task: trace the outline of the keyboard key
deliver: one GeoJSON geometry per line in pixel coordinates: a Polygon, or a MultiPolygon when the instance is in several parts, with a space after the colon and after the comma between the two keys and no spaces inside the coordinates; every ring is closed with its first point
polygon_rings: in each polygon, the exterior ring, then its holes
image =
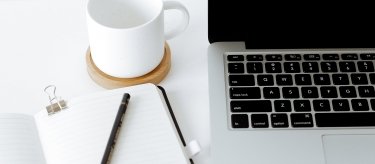
{"type": "Polygon", "coordinates": [[[347,99],[334,99],[333,101],[332,99],[332,104],[334,112],[335,111],[348,111],[350,110],[349,103],[347,99]]]}
{"type": "Polygon", "coordinates": [[[230,88],[230,98],[233,99],[260,99],[261,97],[260,88],[258,87],[238,87],[234,88],[230,88]]]}
{"type": "Polygon", "coordinates": [[[319,97],[318,93],[318,89],[315,87],[301,87],[301,91],[303,99],[304,98],[317,98],[319,97]]]}
{"type": "Polygon", "coordinates": [[[361,54],[360,56],[362,60],[375,60],[375,53],[369,53],[365,54],[361,54]]]}
{"type": "Polygon", "coordinates": [[[375,112],[375,99],[371,99],[370,101],[372,110],[374,110],[375,112]]]}
{"type": "Polygon", "coordinates": [[[287,114],[271,114],[271,124],[273,128],[285,128],[289,127],[288,118],[287,114]]]}
{"type": "Polygon", "coordinates": [[[283,87],[282,89],[284,99],[285,98],[299,98],[299,92],[297,87],[283,87]]]}
{"type": "Polygon", "coordinates": [[[329,75],[327,74],[315,74],[313,75],[314,83],[317,85],[329,85],[331,84],[329,75]]]}
{"type": "Polygon", "coordinates": [[[340,62],[339,65],[341,72],[356,72],[356,70],[355,63],[353,62],[340,62]]]}
{"type": "Polygon", "coordinates": [[[264,98],[269,99],[276,99],[280,98],[280,92],[278,87],[264,87],[263,90],[264,98]]]}
{"type": "Polygon", "coordinates": [[[349,79],[347,74],[333,74],[332,76],[333,84],[336,85],[349,85],[349,79]]]}
{"type": "Polygon", "coordinates": [[[249,100],[247,101],[231,101],[230,103],[230,107],[232,112],[251,112],[249,113],[258,112],[271,112],[272,110],[271,100],[249,100]]]}
{"type": "Polygon", "coordinates": [[[277,85],[293,85],[293,82],[292,75],[276,75],[276,81],[277,85]]]}
{"type": "Polygon", "coordinates": [[[271,75],[258,75],[257,78],[258,85],[263,86],[270,86],[274,85],[274,83],[273,76],[271,75]]]}
{"type": "Polygon", "coordinates": [[[294,103],[294,110],[297,112],[302,112],[311,111],[311,107],[310,102],[309,100],[294,100],[293,105],[294,103]]]}
{"type": "Polygon", "coordinates": [[[263,73],[263,67],[262,63],[258,62],[248,62],[246,66],[247,66],[247,69],[248,73],[263,73]]]}
{"type": "Polygon", "coordinates": [[[338,96],[336,87],[321,87],[320,89],[322,99],[323,98],[337,98],[338,96]]]}
{"type": "Polygon", "coordinates": [[[231,115],[231,119],[232,127],[235,128],[249,128],[249,122],[248,115],[246,114],[233,114],[231,115]]]}
{"type": "Polygon", "coordinates": [[[291,121],[292,127],[299,128],[308,127],[312,127],[314,126],[313,122],[313,118],[311,114],[312,113],[293,113],[289,116],[291,116],[291,121]]]}
{"type": "Polygon", "coordinates": [[[275,100],[274,103],[274,107],[276,112],[291,112],[291,104],[289,100],[275,100]]]}
{"type": "Polygon", "coordinates": [[[285,62],[284,65],[284,69],[286,73],[299,73],[300,71],[300,66],[298,62],[285,62]]]}
{"type": "Polygon", "coordinates": [[[301,55],[299,54],[285,54],[285,60],[290,61],[297,61],[301,60],[301,55]]]}
{"type": "Polygon", "coordinates": [[[268,62],[265,64],[266,72],[269,73],[281,73],[282,71],[281,67],[281,63],[275,62],[268,62]]]}
{"type": "Polygon", "coordinates": [[[375,84],[375,74],[373,73],[371,74],[369,74],[370,79],[371,83],[371,84],[375,84]]]}
{"type": "Polygon", "coordinates": [[[318,54],[305,54],[304,56],[304,60],[320,60],[320,55],[318,54]]]}
{"type": "Polygon", "coordinates": [[[351,74],[351,76],[352,84],[357,85],[363,85],[368,84],[368,82],[367,75],[365,74],[351,74]]]}
{"type": "Polygon", "coordinates": [[[295,81],[297,85],[311,85],[312,83],[310,74],[296,74],[295,77],[295,81]]]}
{"type": "Polygon", "coordinates": [[[321,62],[321,70],[324,72],[337,72],[338,70],[337,71],[337,66],[336,62],[321,62]]]}
{"type": "Polygon", "coordinates": [[[244,56],[242,55],[228,55],[227,58],[228,61],[244,61],[244,56]]]}
{"type": "Polygon", "coordinates": [[[368,103],[366,99],[352,99],[351,101],[352,107],[354,111],[368,111],[369,109],[368,103]]]}
{"type": "Polygon", "coordinates": [[[229,85],[232,86],[251,86],[255,85],[255,82],[254,75],[229,75],[229,85]]]}
{"type": "Polygon", "coordinates": [[[343,98],[352,98],[357,97],[355,87],[353,86],[347,86],[343,87],[339,87],[340,95],[343,98]]]}
{"type": "Polygon", "coordinates": [[[281,61],[282,59],[282,55],[278,55],[272,54],[274,55],[266,55],[266,60],[269,61],[281,61]]]}
{"type": "Polygon", "coordinates": [[[315,111],[329,111],[331,110],[329,100],[313,100],[313,106],[315,111]]]}
{"type": "Polygon", "coordinates": [[[339,55],[337,54],[323,54],[323,60],[339,60],[339,55]]]}
{"type": "Polygon", "coordinates": [[[261,55],[247,55],[247,61],[263,61],[263,56],[261,55]]]}
{"type": "Polygon", "coordinates": [[[244,64],[242,63],[229,63],[228,65],[228,69],[229,73],[244,73],[244,64]]]}
{"type": "Polygon", "coordinates": [[[358,63],[357,61],[358,69],[360,72],[374,72],[374,66],[372,62],[370,61],[359,61],[358,63]]]}
{"type": "Polygon", "coordinates": [[[358,92],[360,97],[375,97],[375,91],[373,86],[359,86],[358,88],[358,92]]]}
{"type": "Polygon", "coordinates": [[[351,54],[341,54],[342,59],[345,60],[358,60],[358,55],[353,53],[349,53],[351,54]]]}
{"type": "Polygon", "coordinates": [[[251,117],[251,124],[253,128],[267,128],[269,127],[268,118],[267,114],[252,114],[251,117]]]}
{"type": "Polygon", "coordinates": [[[319,72],[319,66],[317,62],[303,62],[302,65],[303,71],[306,73],[312,73],[319,72]]]}
{"type": "Polygon", "coordinates": [[[369,126],[375,126],[375,112],[356,112],[354,113],[319,113],[315,114],[315,118],[317,127],[348,127],[369,126]]]}

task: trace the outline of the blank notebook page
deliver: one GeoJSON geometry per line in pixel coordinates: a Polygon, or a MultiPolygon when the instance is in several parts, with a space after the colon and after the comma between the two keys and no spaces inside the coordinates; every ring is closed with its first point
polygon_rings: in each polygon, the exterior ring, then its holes
{"type": "Polygon", "coordinates": [[[147,84],[137,86],[113,90],[93,95],[87,96],[67,103],[70,108],[51,117],[44,112],[39,113],[36,118],[47,162],[55,164],[62,163],[89,163],[91,164],[100,163],[113,123],[123,95],[127,91],[131,96],[122,126],[115,147],[114,153],[112,157],[111,164],[118,164],[122,163],[131,164],[178,164],[189,163],[188,159],[185,155],[183,147],[177,134],[169,114],[157,87],[151,84],[147,84]],[[51,119],[53,117],[57,118],[51,119]]]}

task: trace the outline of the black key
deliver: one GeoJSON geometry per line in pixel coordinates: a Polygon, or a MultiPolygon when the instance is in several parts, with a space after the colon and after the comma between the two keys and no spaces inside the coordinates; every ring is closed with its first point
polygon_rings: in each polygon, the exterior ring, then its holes
{"type": "Polygon", "coordinates": [[[373,73],[371,74],[369,74],[370,79],[371,83],[371,84],[375,84],[375,74],[373,73]]]}
{"type": "Polygon", "coordinates": [[[362,60],[375,60],[375,53],[369,53],[365,54],[361,54],[360,56],[362,60]]]}
{"type": "Polygon", "coordinates": [[[331,110],[329,100],[313,100],[313,106],[315,111],[329,111],[331,110]]]}
{"type": "Polygon", "coordinates": [[[326,60],[339,60],[339,55],[337,54],[323,54],[323,59],[326,60]]]}
{"type": "Polygon", "coordinates": [[[359,85],[363,85],[368,84],[368,82],[367,75],[365,74],[351,74],[351,76],[352,84],[359,85]]]}
{"type": "Polygon", "coordinates": [[[248,101],[231,101],[230,104],[231,111],[234,112],[271,112],[272,110],[271,100],[250,100],[248,101]]]}
{"type": "Polygon", "coordinates": [[[263,86],[270,86],[274,85],[274,83],[273,76],[271,75],[258,75],[257,78],[258,85],[263,86]]]}
{"type": "Polygon", "coordinates": [[[266,60],[269,61],[281,61],[282,59],[282,55],[278,55],[272,54],[274,55],[266,55],[266,60]]]}
{"type": "Polygon", "coordinates": [[[235,128],[249,128],[249,122],[248,115],[246,114],[233,114],[231,115],[231,119],[232,127],[235,128]]]}
{"type": "Polygon", "coordinates": [[[341,54],[342,59],[345,60],[358,60],[358,55],[353,53],[349,53],[351,54],[341,54]]]}
{"type": "Polygon", "coordinates": [[[366,99],[352,99],[351,101],[352,107],[354,111],[368,111],[369,109],[368,103],[366,99]]]}
{"type": "Polygon", "coordinates": [[[317,62],[303,62],[302,65],[303,71],[306,73],[310,73],[319,72],[319,67],[317,62]]]}
{"type": "Polygon", "coordinates": [[[298,62],[285,62],[284,65],[284,69],[286,73],[299,73],[300,71],[300,66],[298,62]]]}
{"type": "Polygon", "coordinates": [[[246,66],[247,66],[247,69],[248,73],[263,73],[263,67],[262,63],[258,62],[248,62],[246,66]]]}
{"type": "Polygon", "coordinates": [[[339,86],[340,96],[343,98],[352,98],[357,97],[355,87],[353,86],[347,86],[343,87],[344,86],[340,87],[339,86]]]}
{"type": "Polygon", "coordinates": [[[301,87],[301,93],[303,98],[317,98],[319,97],[318,93],[318,89],[315,87],[301,87]]]}
{"type": "Polygon", "coordinates": [[[318,54],[305,54],[304,56],[304,60],[320,60],[320,55],[318,54]]]}
{"type": "Polygon", "coordinates": [[[276,112],[291,112],[291,104],[289,100],[275,100],[274,103],[274,107],[276,112]]]}
{"type": "Polygon", "coordinates": [[[310,102],[309,100],[294,100],[293,105],[294,103],[294,109],[296,112],[300,112],[311,111],[311,107],[310,102]]]}
{"type": "Polygon", "coordinates": [[[280,98],[280,92],[278,87],[264,87],[263,90],[264,98],[269,99],[276,99],[280,98]]]}
{"type": "Polygon", "coordinates": [[[242,55],[228,55],[227,58],[228,61],[244,61],[244,56],[242,55]]]}
{"type": "Polygon", "coordinates": [[[314,83],[317,85],[329,85],[331,84],[329,75],[327,74],[315,74],[313,75],[314,83]]]}
{"type": "Polygon", "coordinates": [[[324,72],[337,72],[338,70],[337,71],[337,66],[336,62],[321,62],[321,70],[324,72]]]}
{"type": "Polygon", "coordinates": [[[230,88],[230,98],[233,99],[260,99],[261,97],[260,88],[258,87],[238,87],[234,88],[230,88]]]}
{"type": "Polygon", "coordinates": [[[375,99],[371,99],[370,101],[372,110],[374,110],[375,112],[375,99]]]}
{"type": "Polygon", "coordinates": [[[276,81],[277,85],[293,85],[293,82],[292,75],[276,75],[276,81]]]}
{"type": "Polygon", "coordinates": [[[244,64],[242,63],[229,63],[228,65],[228,69],[229,73],[244,73],[244,64]]]}
{"type": "Polygon", "coordinates": [[[349,111],[350,109],[348,100],[344,99],[334,99],[333,101],[332,99],[332,104],[334,112],[335,111],[349,111]]]}
{"type": "Polygon", "coordinates": [[[332,76],[332,80],[334,85],[349,85],[349,79],[347,74],[333,74],[332,76]]]}
{"type": "Polygon", "coordinates": [[[285,54],[285,60],[290,61],[297,61],[301,60],[301,55],[299,54],[285,54]]]}
{"type": "Polygon", "coordinates": [[[321,87],[320,89],[322,99],[323,98],[337,98],[338,96],[336,87],[321,87]]]}
{"type": "Polygon", "coordinates": [[[291,116],[291,121],[292,127],[300,128],[307,127],[312,127],[314,126],[313,121],[313,119],[311,113],[293,113],[289,116],[291,116]]]}
{"type": "Polygon", "coordinates": [[[295,81],[297,85],[311,85],[312,83],[310,74],[296,74],[295,77],[295,81]]]}
{"type": "Polygon", "coordinates": [[[284,87],[283,89],[282,87],[283,97],[286,98],[299,98],[299,92],[297,87],[284,87]]]}
{"type": "Polygon", "coordinates": [[[358,92],[360,97],[375,97],[375,91],[373,86],[359,86],[358,88],[358,92]]]}
{"type": "Polygon", "coordinates": [[[268,62],[265,64],[266,72],[269,73],[281,73],[282,71],[281,67],[281,63],[275,62],[268,62]]]}
{"type": "Polygon", "coordinates": [[[356,70],[355,63],[353,62],[341,62],[339,63],[340,71],[343,72],[356,72],[356,70]]]}
{"type": "Polygon", "coordinates": [[[229,85],[232,86],[251,86],[255,85],[255,82],[254,75],[229,75],[229,85]]]}
{"type": "Polygon", "coordinates": [[[268,118],[267,114],[252,114],[251,117],[251,124],[253,128],[267,128],[269,127],[268,118]]]}
{"type": "Polygon", "coordinates": [[[317,127],[348,127],[369,126],[375,126],[375,112],[356,112],[354,113],[319,113],[315,114],[315,118],[317,127]]]}
{"type": "Polygon", "coordinates": [[[288,118],[287,114],[271,114],[271,124],[273,128],[285,128],[289,127],[288,118]]]}
{"type": "Polygon", "coordinates": [[[263,61],[263,56],[261,55],[247,55],[247,60],[250,61],[263,61]]]}
{"type": "Polygon", "coordinates": [[[374,72],[374,66],[372,62],[370,61],[359,61],[358,63],[357,61],[358,69],[360,72],[374,72]]]}

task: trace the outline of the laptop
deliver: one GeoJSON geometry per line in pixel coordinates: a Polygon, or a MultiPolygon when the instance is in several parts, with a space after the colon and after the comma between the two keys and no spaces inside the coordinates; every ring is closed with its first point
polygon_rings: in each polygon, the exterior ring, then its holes
{"type": "Polygon", "coordinates": [[[352,1],[348,4],[341,3],[332,5],[318,1],[289,4],[278,2],[266,2],[269,4],[261,4],[249,1],[208,0],[208,37],[211,44],[208,49],[208,62],[211,144],[211,164],[375,164],[375,158],[375,68],[375,31],[374,18],[370,5],[352,1]]]}

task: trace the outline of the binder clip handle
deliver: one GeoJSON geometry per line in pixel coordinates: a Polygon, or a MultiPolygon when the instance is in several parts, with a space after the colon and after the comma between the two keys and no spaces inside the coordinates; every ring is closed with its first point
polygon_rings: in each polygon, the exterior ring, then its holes
{"type": "Polygon", "coordinates": [[[66,101],[61,99],[61,97],[57,97],[56,94],[56,86],[52,85],[48,85],[44,90],[44,92],[48,95],[50,104],[46,108],[49,116],[50,115],[54,114],[62,110],[67,108],[67,104],[66,101]]]}

